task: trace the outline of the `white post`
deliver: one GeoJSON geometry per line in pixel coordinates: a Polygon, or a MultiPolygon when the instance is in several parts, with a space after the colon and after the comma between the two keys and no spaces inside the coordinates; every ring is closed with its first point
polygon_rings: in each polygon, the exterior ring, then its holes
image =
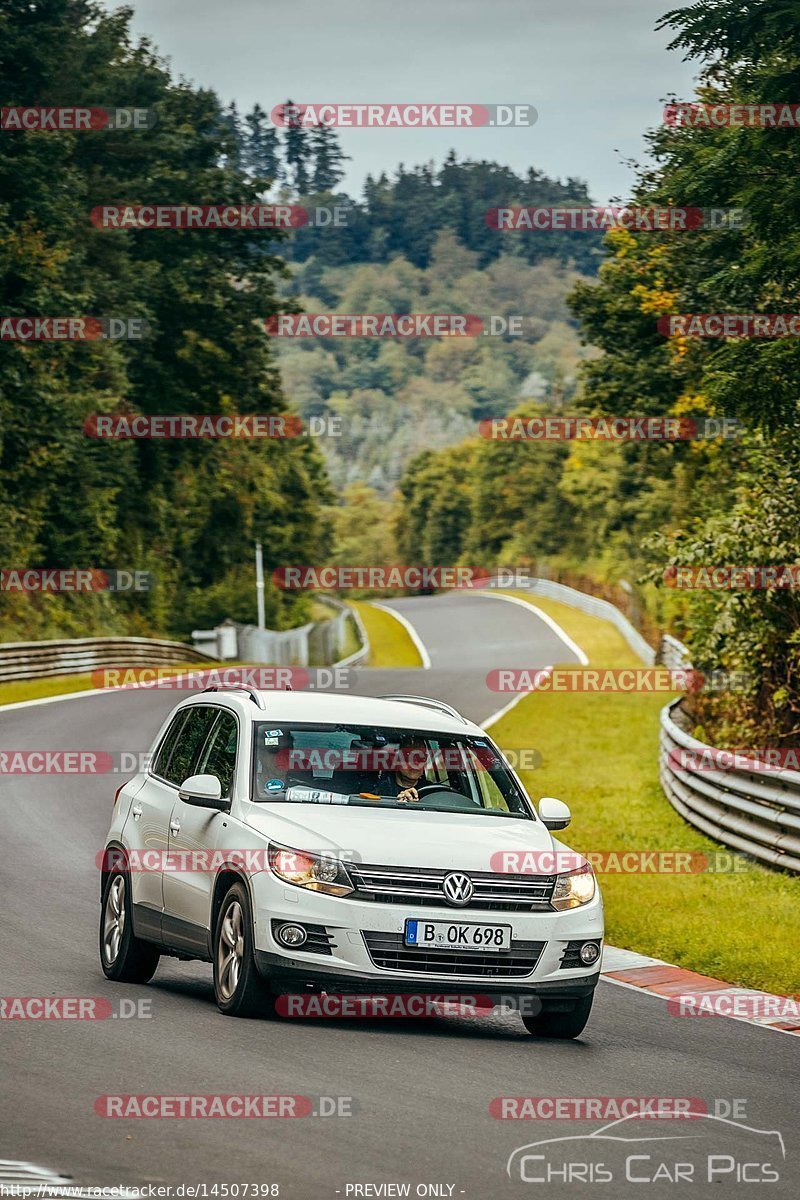
{"type": "Polygon", "coordinates": [[[259,630],[265,630],[265,605],[264,590],[263,565],[262,546],[260,542],[255,542],[256,564],[256,573],[257,607],[258,617],[257,621],[259,630]]]}

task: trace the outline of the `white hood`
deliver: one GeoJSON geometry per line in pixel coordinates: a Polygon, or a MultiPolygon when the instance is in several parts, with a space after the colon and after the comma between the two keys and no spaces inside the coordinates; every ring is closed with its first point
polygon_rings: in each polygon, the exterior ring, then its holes
{"type": "Polygon", "coordinates": [[[488,815],[457,814],[428,811],[373,809],[335,805],[268,803],[250,805],[246,818],[248,824],[270,839],[293,849],[331,853],[372,865],[429,867],[481,871],[493,871],[492,856],[501,851],[544,851],[562,848],[541,822],[488,815]]]}

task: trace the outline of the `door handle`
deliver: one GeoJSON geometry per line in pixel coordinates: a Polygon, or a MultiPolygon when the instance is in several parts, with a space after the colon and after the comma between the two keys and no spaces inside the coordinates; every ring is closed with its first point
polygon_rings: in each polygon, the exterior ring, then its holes
{"type": "Polygon", "coordinates": [[[135,821],[138,821],[142,815],[143,811],[143,807],[139,802],[133,806],[132,810],[132,814],[135,821]]]}
{"type": "Polygon", "coordinates": [[[172,819],[170,822],[170,831],[173,836],[177,836],[180,832],[181,826],[180,821],[176,819],[172,819]]]}

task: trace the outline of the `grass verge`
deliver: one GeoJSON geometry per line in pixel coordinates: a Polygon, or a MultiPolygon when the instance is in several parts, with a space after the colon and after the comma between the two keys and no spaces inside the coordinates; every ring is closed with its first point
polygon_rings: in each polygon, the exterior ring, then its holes
{"type": "MultiPolygon", "coordinates": [[[[58,676],[46,678],[14,681],[0,684],[0,709],[5,705],[25,701],[64,695],[96,688],[92,673],[58,676]]],[[[211,668],[217,665],[221,668],[249,665],[253,664],[226,662],[221,664],[192,662],[169,664],[169,672],[194,671],[211,668]]]]}
{"type": "Polygon", "coordinates": [[[422,667],[421,657],[408,632],[399,620],[386,611],[377,608],[367,601],[348,601],[349,605],[359,613],[370,640],[371,653],[368,665],[372,667],[422,667]]]}
{"type": "MultiPolygon", "coordinates": [[[[658,782],[659,710],[671,697],[663,693],[544,693],[528,695],[491,729],[492,737],[504,748],[536,747],[542,755],[542,766],[521,774],[531,796],[556,795],[570,805],[574,821],[562,837],[578,851],[680,850],[707,853],[725,849],[690,827],[671,807],[658,782]]],[[[740,859],[735,874],[602,874],[599,878],[606,906],[607,941],[740,985],[788,994],[800,992],[797,946],[800,942],[800,879],[740,859]]],[[[613,625],[548,599],[533,596],[533,603],[553,618],[584,649],[594,667],[619,667],[642,665],[613,625]]]]}

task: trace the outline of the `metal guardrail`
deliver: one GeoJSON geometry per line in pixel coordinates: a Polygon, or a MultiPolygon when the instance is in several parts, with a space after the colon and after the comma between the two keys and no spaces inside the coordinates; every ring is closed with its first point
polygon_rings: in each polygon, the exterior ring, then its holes
{"type": "Polygon", "coordinates": [[[610,602],[579,591],[566,585],[550,580],[536,577],[530,579],[521,587],[532,592],[552,599],[579,610],[607,621],[614,625],[634,652],[649,666],[655,665],[656,651],[645,639],[622,612],[610,602]]]}
{"type": "Polygon", "coordinates": [[[211,658],[188,644],[165,640],[134,637],[103,637],[97,638],[51,640],[32,642],[0,643],[0,682],[4,682],[88,672],[97,668],[109,667],[170,665],[181,662],[214,662],[211,658]]]}
{"type": "MultiPolygon", "coordinates": [[[[360,648],[348,656],[337,661],[333,665],[337,667],[350,667],[364,664],[368,662],[371,652],[371,645],[366,628],[359,613],[355,608],[351,608],[335,598],[322,595],[319,599],[338,610],[338,617],[342,631],[341,637],[343,638],[343,626],[351,619],[355,627],[357,637],[360,644],[360,648]]],[[[340,646],[344,643],[340,641],[340,646]]]]}
{"type": "Polygon", "coordinates": [[[256,626],[227,620],[212,630],[195,630],[193,636],[196,647],[219,661],[232,659],[283,666],[324,666],[349,667],[364,663],[370,655],[370,645],[366,631],[357,612],[333,597],[322,595],[315,599],[333,610],[332,617],[284,630],[260,629],[256,626]],[[347,634],[349,624],[354,626],[360,649],[345,657],[340,657],[348,641],[347,634]]]}
{"type": "Polygon", "coordinates": [[[661,711],[660,779],[667,798],[680,815],[699,830],[725,845],[750,855],[763,862],[800,874],[800,772],[786,769],[773,769],[702,743],[680,728],[673,718],[673,713],[682,701],[676,699],[661,711]],[[695,770],[693,764],[703,764],[695,770]]]}
{"type": "MultiPolygon", "coordinates": [[[[711,747],[692,737],[675,722],[672,715],[681,702],[680,698],[662,709],[659,764],[661,784],[669,802],[683,818],[700,831],[724,845],[784,870],[800,873],[800,772],[786,769],[774,769],[711,747]],[[698,771],[691,764],[702,764],[698,771]]],[[[657,653],[614,605],[550,580],[532,579],[528,589],[610,621],[648,666],[658,662],[672,669],[690,669],[692,665],[688,647],[671,635],[664,635],[657,653]]]]}
{"type": "Polygon", "coordinates": [[[658,654],[658,662],[671,670],[691,670],[691,660],[687,647],[674,636],[663,633],[658,654]]]}

